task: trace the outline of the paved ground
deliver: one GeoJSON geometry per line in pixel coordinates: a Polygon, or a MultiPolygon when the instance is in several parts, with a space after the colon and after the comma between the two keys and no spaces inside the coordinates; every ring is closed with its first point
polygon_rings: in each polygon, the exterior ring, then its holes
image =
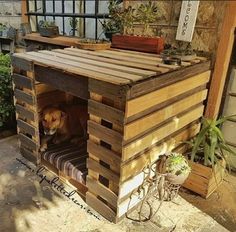
{"type": "MultiPolygon", "coordinates": [[[[107,232],[111,231],[116,232],[137,232],[142,231],[149,232],[168,232],[172,231],[179,232],[189,232],[193,231],[204,232],[212,231],[217,232],[223,232],[227,230],[210,217],[190,204],[179,196],[174,202],[165,202],[156,216],[151,221],[144,223],[138,223],[128,219],[124,219],[121,223],[115,225],[110,223],[88,207],[84,201],[78,196],[75,197],[80,205],[76,205],[50,186],[50,185],[44,182],[40,185],[40,177],[36,175],[37,168],[21,157],[18,150],[16,136],[14,136],[0,141],[0,232],[42,232],[52,232],[57,231],[74,232],[107,232]],[[28,168],[20,163],[17,158],[26,164],[28,168]],[[94,217],[95,214],[100,220],[94,217]]],[[[153,199],[153,206],[155,209],[159,205],[157,200],[153,199]]],[[[43,171],[49,179],[53,177],[51,173],[43,171]]],[[[66,191],[72,191],[71,187],[65,185],[66,191]]],[[[137,217],[137,211],[130,216],[137,217]]]]}

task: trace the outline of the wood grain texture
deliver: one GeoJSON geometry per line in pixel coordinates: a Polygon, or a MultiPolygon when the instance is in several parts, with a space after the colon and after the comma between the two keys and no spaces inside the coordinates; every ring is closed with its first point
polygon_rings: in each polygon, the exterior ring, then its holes
{"type": "Polygon", "coordinates": [[[210,70],[205,72],[197,75],[171,85],[167,86],[163,88],[152,92],[131,100],[127,102],[126,107],[126,112],[125,116],[128,118],[129,117],[145,110],[155,105],[168,100],[183,93],[202,85],[208,82],[210,77],[210,70]]]}
{"type": "Polygon", "coordinates": [[[35,112],[31,111],[33,110],[27,109],[24,107],[18,104],[15,105],[16,111],[18,113],[21,118],[26,118],[26,119],[34,121],[35,119],[35,112]]]}
{"type": "Polygon", "coordinates": [[[17,68],[21,70],[28,71],[33,71],[33,63],[31,59],[30,58],[26,59],[28,58],[23,58],[15,54],[11,56],[11,63],[14,68],[17,68]]]}
{"type": "Polygon", "coordinates": [[[22,131],[31,135],[32,136],[36,136],[36,133],[37,129],[33,126],[26,122],[20,119],[17,119],[17,125],[19,128],[21,133],[22,131]]]}
{"type": "Polygon", "coordinates": [[[92,193],[88,192],[86,194],[86,203],[91,207],[98,212],[104,217],[108,220],[112,222],[114,222],[116,217],[116,215],[114,211],[103,202],[97,198],[92,193]]]}
{"type": "Polygon", "coordinates": [[[19,139],[22,145],[23,146],[29,149],[30,150],[32,150],[37,151],[38,147],[37,143],[25,135],[21,133],[19,133],[19,139]]]}
{"type": "Polygon", "coordinates": [[[27,93],[21,90],[15,88],[14,90],[14,94],[16,99],[24,102],[30,105],[34,105],[35,103],[35,97],[30,94],[27,93]]]}
{"type": "Polygon", "coordinates": [[[192,106],[196,105],[206,99],[207,94],[207,90],[203,90],[201,91],[196,93],[181,100],[167,106],[155,112],[141,118],[124,126],[124,140],[128,140],[146,131],[147,130],[152,128],[163,122],[169,118],[170,118],[186,110],[192,106]]]}
{"type": "Polygon", "coordinates": [[[32,90],[33,86],[33,80],[30,78],[29,77],[18,74],[13,74],[12,77],[14,83],[16,87],[22,87],[32,90]]]}
{"type": "Polygon", "coordinates": [[[137,140],[133,142],[132,142],[124,147],[123,146],[122,159],[124,161],[130,158],[136,154],[144,150],[150,146],[154,144],[178,130],[182,128],[193,121],[194,121],[202,116],[203,112],[203,106],[198,106],[198,107],[191,111],[179,117],[174,118],[172,121],[151,132],[137,140]]]}
{"type": "Polygon", "coordinates": [[[88,187],[90,192],[100,196],[104,199],[114,207],[116,208],[117,206],[117,202],[118,198],[117,195],[108,188],[101,184],[97,181],[94,179],[90,177],[87,177],[86,182],[87,187],[88,187]]]}

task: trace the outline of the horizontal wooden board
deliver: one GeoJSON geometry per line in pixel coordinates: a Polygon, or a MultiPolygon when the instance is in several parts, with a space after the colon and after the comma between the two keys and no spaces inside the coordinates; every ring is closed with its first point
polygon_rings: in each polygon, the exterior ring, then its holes
{"type": "Polygon", "coordinates": [[[48,72],[48,68],[45,67],[35,66],[35,79],[38,81],[51,86],[54,88],[67,92],[73,95],[81,98],[87,100],[89,95],[88,90],[88,79],[84,77],[72,75],[58,70],[52,69],[48,72]]]}
{"type": "Polygon", "coordinates": [[[208,82],[210,77],[210,71],[206,71],[208,72],[205,72],[187,79],[176,83],[155,91],[134,99],[127,102],[126,107],[126,114],[125,114],[127,118],[138,113],[143,111],[151,107],[160,103],[168,100],[183,93],[202,85],[208,82]]]}
{"type": "Polygon", "coordinates": [[[16,99],[27,103],[30,105],[34,105],[35,103],[35,97],[21,90],[15,88],[14,90],[14,94],[16,99]]]}
{"type": "Polygon", "coordinates": [[[124,112],[115,108],[104,104],[93,100],[89,100],[88,103],[88,111],[89,113],[106,120],[107,121],[118,124],[122,125],[124,121],[124,112]]]}
{"type": "Polygon", "coordinates": [[[86,181],[86,185],[88,188],[89,192],[93,192],[92,193],[100,196],[113,206],[116,208],[117,206],[117,202],[118,198],[116,194],[114,193],[108,188],[101,184],[96,180],[91,177],[87,176],[86,181]]]}
{"type": "Polygon", "coordinates": [[[20,131],[24,131],[24,132],[29,134],[33,136],[36,136],[37,130],[35,127],[24,121],[20,119],[17,119],[17,125],[20,130],[20,131]]]}
{"type": "Polygon", "coordinates": [[[24,146],[20,146],[20,152],[22,156],[34,164],[37,165],[37,155],[38,154],[34,153],[25,147],[24,146]]]}
{"type": "Polygon", "coordinates": [[[130,61],[124,61],[116,59],[111,59],[103,56],[99,56],[99,54],[95,54],[91,51],[85,51],[85,50],[82,52],[78,52],[77,50],[79,49],[71,50],[63,49],[65,50],[60,49],[56,49],[53,51],[56,51],[60,53],[72,55],[73,56],[87,58],[93,60],[105,62],[109,64],[116,64],[121,65],[127,67],[139,68],[140,69],[154,71],[157,73],[164,73],[169,71],[169,68],[158,67],[154,65],[143,64],[130,61]]]}
{"type": "Polygon", "coordinates": [[[94,66],[94,68],[98,67],[102,67],[112,69],[115,71],[121,71],[127,73],[127,77],[130,74],[149,76],[152,76],[157,74],[156,72],[150,71],[134,68],[124,66],[115,64],[107,63],[102,61],[98,61],[90,59],[79,57],[72,56],[67,54],[65,54],[55,51],[38,51],[41,53],[50,55],[66,59],[79,62],[79,63],[90,64],[94,66]]]}
{"type": "Polygon", "coordinates": [[[148,151],[138,156],[138,157],[123,164],[121,167],[120,181],[122,182],[133,176],[138,174],[140,172],[145,168],[145,166],[158,160],[159,156],[163,154],[167,151],[166,149],[172,145],[174,140],[175,146],[175,147],[179,145],[180,142],[185,141],[191,138],[198,133],[200,126],[200,124],[195,124],[179,132],[174,136],[172,136],[166,140],[162,141],[157,145],[153,147],[148,151]]]}
{"type": "Polygon", "coordinates": [[[170,135],[176,131],[184,127],[190,123],[201,117],[203,113],[204,106],[198,106],[198,107],[189,112],[188,112],[183,115],[179,117],[176,117],[171,121],[145,135],[139,139],[127,145],[123,148],[122,156],[122,160],[124,161],[130,158],[136,154],[144,150],[166,137],[170,135]]]}
{"type": "Polygon", "coordinates": [[[197,75],[201,73],[205,72],[210,69],[210,61],[206,61],[199,64],[197,64],[183,68],[174,71],[173,75],[173,72],[169,72],[158,76],[158,77],[154,78],[138,83],[136,83],[132,86],[128,96],[126,97],[129,99],[137,98],[138,97],[161,88],[168,86],[175,83],[197,75]]]}
{"type": "Polygon", "coordinates": [[[13,67],[18,68],[21,70],[28,71],[33,71],[33,63],[31,59],[23,58],[18,55],[19,54],[16,54],[16,53],[11,56],[11,63],[13,67]]]}
{"type": "Polygon", "coordinates": [[[26,119],[34,121],[35,119],[35,112],[32,111],[32,110],[25,108],[25,107],[18,104],[15,105],[16,111],[19,115],[21,119],[22,118],[26,118],[26,119]]]}
{"type": "Polygon", "coordinates": [[[35,84],[35,91],[36,95],[38,95],[49,92],[57,90],[55,88],[50,85],[44,84],[45,83],[41,83],[37,82],[39,83],[35,84]]]}
{"type": "Polygon", "coordinates": [[[88,158],[87,161],[87,168],[95,172],[111,181],[113,181],[113,182],[118,184],[119,182],[119,175],[114,172],[111,170],[103,166],[99,163],[91,158],[88,158]]]}
{"type": "Polygon", "coordinates": [[[186,110],[192,106],[196,105],[206,99],[207,94],[207,90],[203,90],[199,92],[198,92],[179,101],[173,103],[164,108],[163,108],[142,118],[128,124],[124,126],[124,140],[128,140],[154,127],[168,119],[186,110]]]}
{"type": "Polygon", "coordinates": [[[116,153],[115,152],[110,150],[106,148],[101,146],[102,145],[95,144],[93,141],[89,140],[88,139],[87,146],[88,153],[91,153],[92,155],[97,157],[98,159],[103,161],[108,164],[112,166],[120,166],[121,161],[121,157],[116,153]]]}
{"type": "Polygon", "coordinates": [[[97,198],[92,193],[88,192],[86,194],[86,202],[89,206],[95,210],[104,217],[108,220],[112,222],[115,222],[116,215],[114,211],[108,206],[103,202],[101,201],[97,198]]]}
{"type": "Polygon", "coordinates": [[[120,133],[108,128],[90,120],[88,122],[88,133],[113,146],[115,150],[121,150],[122,142],[122,136],[120,133]]]}
{"type": "Polygon", "coordinates": [[[126,97],[126,94],[128,90],[128,86],[121,86],[110,83],[97,80],[89,78],[89,84],[88,88],[89,92],[93,92],[99,94],[112,100],[114,100],[124,102],[126,97]]]}
{"type": "Polygon", "coordinates": [[[28,59],[41,66],[53,68],[65,71],[65,72],[74,74],[82,76],[96,79],[111,83],[113,83],[117,85],[127,84],[131,82],[127,79],[121,78],[108,74],[101,73],[85,69],[77,67],[74,66],[67,63],[67,64],[62,63],[54,60],[50,60],[39,57],[36,57],[31,54],[25,53],[23,54],[17,54],[20,58],[24,59],[28,59]]]}
{"type": "Polygon", "coordinates": [[[30,78],[29,77],[14,73],[12,76],[13,81],[16,87],[21,87],[26,88],[32,90],[33,88],[33,80],[30,78]]]}
{"type": "Polygon", "coordinates": [[[28,148],[30,150],[32,150],[37,151],[38,147],[37,143],[25,135],[21,133],[18,134],[19,138],[20,142],[21,142],[22,146],[28,148]]]}

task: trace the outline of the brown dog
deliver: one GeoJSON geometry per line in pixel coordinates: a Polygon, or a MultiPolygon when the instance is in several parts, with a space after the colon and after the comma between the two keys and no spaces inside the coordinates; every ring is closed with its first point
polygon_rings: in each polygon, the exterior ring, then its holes
{"type": "Polygon", "coordinates": [[[57,144],[65,141],[71,139],[71,142],[75,142],[82,137],[86,138],[87,134],[87,130],[86,127],[88,118],[87,107],[80,105],[67,105],[61,109],[54,107],[47,107],[43,110],[42,115],[42,124],[45,136],[42,139],[40,151],[44,151],[47,149],[47,145],[48,141],[52,139],[53,144],[57,144]]]}

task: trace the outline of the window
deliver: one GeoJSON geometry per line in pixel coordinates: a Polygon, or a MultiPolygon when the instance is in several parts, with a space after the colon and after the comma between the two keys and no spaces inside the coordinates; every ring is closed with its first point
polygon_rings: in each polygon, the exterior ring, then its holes
{"type": "Polygon", "coordinates": [[[27,14],[29,18],[31,26],[33,31],[37,31],[39,20],[54,20],[59,29],[60,34],[65,35],[77,36],[81,37],[94,38],[104,38],[102,31],[102,26],[98,19],[103,20],[104,18],[108,18],[108,4],[109,0],[27,0],[27,14]]]}

